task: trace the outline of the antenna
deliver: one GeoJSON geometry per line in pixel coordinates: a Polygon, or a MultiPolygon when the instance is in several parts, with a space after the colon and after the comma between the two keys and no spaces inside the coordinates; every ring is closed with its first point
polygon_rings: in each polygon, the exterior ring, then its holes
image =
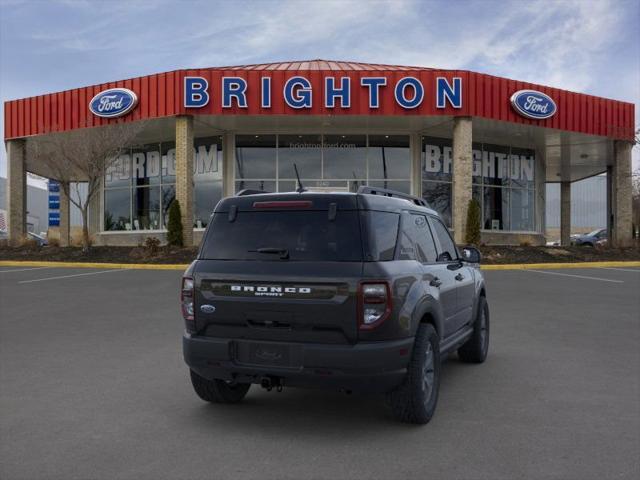
{"type": "Polygon", "coordinates": [[[297,167],[297,166],[295,163],[293,164],[297,179],[298,185],[298,189],[297,187],[296,192],[301,193],[307,191],[304,187],[300,179],[299,173],[297,167]]]}

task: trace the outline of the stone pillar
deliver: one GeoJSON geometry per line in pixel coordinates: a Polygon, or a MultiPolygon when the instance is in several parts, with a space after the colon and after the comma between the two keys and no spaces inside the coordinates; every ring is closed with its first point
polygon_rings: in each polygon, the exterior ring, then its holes
{"type": "Polygon", "coordinates": [[[559,185],[561,186],[560,193],[560,244],[563,246],[570,246],[571,224],[571,181],[564,181],[559,185]]]}
{"type": "Polygon", "coordinates": [[[176,198],[179,202],[182,216],[183,242],[185,246],[193,246],[193,222],[194,218],[193,199],[193,177],[194,155],[194,137],[193,116],[178,116],[176,119],[175,145],[176,143],[176,198]]]}
{"type": "Polygon", "coordinates": [[[235,135],[231,133],[223,133],[222,147],[223,159],[222,172],[223,176],[222,195],[224,197],[233,196],[235,193],[234,172],[235,162],[235,135]]]}
{"type": "Polygon", "coordinates": [[[25,155],[26,145],[24,139],[6,141],[7,153],[7,224],[10,244],[17,245],[25,238],[27,232],[26,221],[27,210],[26,209],[27,197],[25,155]]]}
{"type": "Polygon", "coordinates": [[[472,153],[472,121],[470,117],[454,117],[453,138],[453,150],[452,154],[453,170],[452,207],[452,223],[454,231],[454,239],[457,244],[464,244],[465,242],[468,205],[472,197],[472,172],[473,168],[472,153]]]}
{"type": "Polygon", "coordinates": [[[612,227],[609,233],[610,239],[611,246],[623,247],[631,245],[632,241],[632,160],[631,152],[632,150],[632,143],[623,141],[615,141],[615,161],[612,171],[611,188],[612,186],[612,227]]]}
{"type": "Polygon", "coordinates": [[[69,191],[70,186],[68,182],[64,185],[60,181],[60,213],[59,236],[60,247],[68,247],[70,244],[70,204],[69,197],[65,191],[69,191]]]}

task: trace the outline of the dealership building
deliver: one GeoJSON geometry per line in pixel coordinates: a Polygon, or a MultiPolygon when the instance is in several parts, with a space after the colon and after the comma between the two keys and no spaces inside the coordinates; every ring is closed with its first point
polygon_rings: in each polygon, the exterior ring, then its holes
{"type": "MultiPolygon", "coordinates": [[[[19,240],[26,230],[26,172],[57,180],[42,162],[28,156],[28,143],[75,131],[87,131],[115,124],[138,125],[136,139],[111,163],[89,210],[89,229],[98,245],[137,245],[150,236],[164,239],[168,208],[174,197],[181,202],[185,243],[197,244],[218,200],[242,190],[291,191],[296,187],[295,164],[306,188],[319,191],[355,191],[363,185],[402,191],[423,197],[446,220],[458,243],[464,243],[468,206],[473,197],[481,204],[482,241],[488,244],[545,243],[545,183],[556,182],[561,185],[561,238],[568,244],[571,225],[571,183],[598,174],[607,173],[607,221],[613,244],[624,245],[631,241],[631,150],[634,139],[634,104],[469,71],[317,60],[174,71],[5,102],[5,136],[8,164],[8,202],[10,239],[19,240]]],[[[69,242],[69,201],[62,192],[57,216],[62,244],[69,242]]],[[[78,175],[73,181],[87,180],[78,175]]]]}

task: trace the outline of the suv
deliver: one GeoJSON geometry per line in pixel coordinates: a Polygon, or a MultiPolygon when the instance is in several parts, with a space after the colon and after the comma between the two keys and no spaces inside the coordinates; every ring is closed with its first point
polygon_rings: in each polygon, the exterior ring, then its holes
{"type": "Polygon", "coordinates": [[[187,269],[182,280],[181,307],[186,326],[182,345],[195,391],[205,402],[232,403],[241,401],[253,383],[280,390],[285,386],[333,388],[346,391],[386,392],[395,417],[409,423],[427,423],[434,413],[438,396],[442,359],[455,350],[463,362],[482,363],[488,354],[489,314],[483,277],[478,267],[481,255],[474,247],[463,248],[461,256],[442,220],[422,199],[389,190],[361,187],[357,193],[323,193],[299,192],[266,194],[246,191],[218,202],[207,228],[196,260],[187,269]]]}

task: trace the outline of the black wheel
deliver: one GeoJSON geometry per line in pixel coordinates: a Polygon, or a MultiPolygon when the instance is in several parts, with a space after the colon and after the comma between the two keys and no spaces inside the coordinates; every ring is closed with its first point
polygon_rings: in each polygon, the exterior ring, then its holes
{"type": "Polygon", "coordinates": [[[209,380],[202,377],[190,369],[191,382],[196,393],[202,400],[214,403],[238,403],[244,398],[252,384],[238,383],[231,383],[217,379],[209,380]]]}
{"type": "Polygon", "coordinates": [[[489,311],[488,304],[485,297],[481,296],[479,300],[477,316],[474,325],[473,335],[458,349],[458,356],[463,362],[472,363],[481,363],[485,361],[488,353],[490,324],[489,321],[489,311]]]}
{"type": "Polygon", "coordinates": [[[418,329],[415,340],[413,350],[406,377],[402,385],[388,395],[388,400],[390,404],[395,418],[402,422],[418,424],[427,424],[434,414],[437,403],[440,379],[441,366],[439,348],[439,337],[431,324],[421,324],[418,329]]]}

